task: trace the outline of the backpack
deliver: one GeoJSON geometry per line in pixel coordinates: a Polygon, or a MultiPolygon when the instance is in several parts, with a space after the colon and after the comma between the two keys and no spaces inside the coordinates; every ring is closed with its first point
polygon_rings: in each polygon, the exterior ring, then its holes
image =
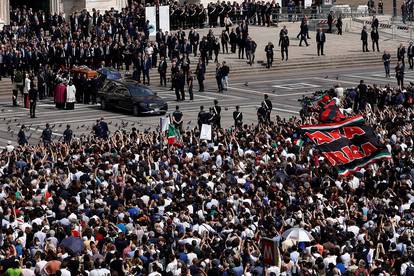
{"type": "Polygon", "coordinates": [[[405,276],[414,276],[414,267],[412,263],[411,262],[409,267],[407,267],[406,271],[405,276]]]}

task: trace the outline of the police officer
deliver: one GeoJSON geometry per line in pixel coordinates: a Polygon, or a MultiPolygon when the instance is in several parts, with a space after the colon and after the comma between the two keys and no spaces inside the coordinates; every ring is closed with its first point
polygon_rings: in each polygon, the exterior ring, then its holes
{"type": "Polygon", "coordinates": [[[264,101],[262,102],[262,106],[265,108],[266,112],[265,121],[268,123],[270,123],[270,117],[272,109],[273,108],[272,103],[267,94],[264,94],[264,101]]]}
{"type": "Polygon", "coordinates": [[[28,144],[27,137],[26,139],[25,129],[26,129],[25,125],[22,125],[20,130],[17,136],[18,138],[18,144],[22,146],[28,144]]]}
{"type": "Polygon", "coordinates": [[[52,141],[52,131],[50,127],[49,123],[46,123],[46,128],[42,131],[41,138],[44,145],[46,148],[52,141]]]}
{"type": "Polygon", "coordinates": [[[241,128],[243,123],[243,116],[242,112],[239,111],[239,106],[236,106],[236,110],[233,113],[234,124],[235,128],[241,128]]]}
{"type": "Polygon", "coordinates": [[[176,129],[179,129],[180,133],[182,133],[183,119],[183,113],[179,110],[179,106],[177,105],[175,110],[172,115],[172,120],[174,125],[176,129]]]}
{"type": "Polygon", "coordinates": [[[69,123],[66,127],[66,129],[63,133],[63,137],[64,141],[66,144],[70,144],[73,136],[73,131],[71,129],[69,123]]]}
{"type": "Polygon", "coordinates": [[[202,124],[209,124],[210,122],[210,114],[204,110],[204,106],[200,106],[200,110],[198,114],[198,119],[197,124],[198,122],[198,128],[200,132],[201,130],[202,124]]]}
{"type": "Polygon", "coordinates": [[[214,100],[214,105],[212,109],[213,121],[214,126],[217,128],[221,128],[221,108],[218,104],[218,100],[214,100]]]}

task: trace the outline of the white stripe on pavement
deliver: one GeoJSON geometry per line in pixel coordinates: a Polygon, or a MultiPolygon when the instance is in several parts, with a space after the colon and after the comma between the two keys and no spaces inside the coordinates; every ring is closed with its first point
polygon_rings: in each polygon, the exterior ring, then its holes
{"type": "Polygon", "coordinates": [[[228,89],[231,89],[239,91],[253,93],[262,95],[267,94],[272,97],[278,97],[293,96],[309,94],[313,93],[314,92],[307,91],[292,93],[278,94],[274,94],[267,92],[262,92],[254,90],[248,89],[239,88],[233,87],[228,87],[228,89]]]}

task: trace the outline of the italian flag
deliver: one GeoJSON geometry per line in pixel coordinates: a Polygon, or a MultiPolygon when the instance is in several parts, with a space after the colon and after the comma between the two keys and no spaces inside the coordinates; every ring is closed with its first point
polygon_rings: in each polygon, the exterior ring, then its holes
{"type": "Polygon", "coordinates": [[[179,134],[178,130],[175,128],[173,124],[169,124],[168,133],[168,144],[171,145],[175,144],[180,135],[179,134]]]}
{"type": "Polygon", "coordinates": [[[302,139],[297,139],[294,141],[294,145],[298,147],[299,148],[301,148],[302,147],[304,142],[303,141],[302,139]]]}

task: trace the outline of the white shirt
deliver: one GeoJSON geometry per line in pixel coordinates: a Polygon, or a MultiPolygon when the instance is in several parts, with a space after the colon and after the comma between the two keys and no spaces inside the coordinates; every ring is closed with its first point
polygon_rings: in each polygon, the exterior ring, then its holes
{"type": "Polygon", "coordinates": [[[197,258],[197,255],[193,252],[191,252],[187,254],[188,261],[188,265],[192,265],[193,261],[193,260],[197,258]]]}
{"type": "Polygon", "coordinates": [[[335,88],[335,92],[336,92],[338,98],[342,98],[344,94],[344,88],[340,87],[336,87],[338,88],[335,88]]]}
{"type": "Polygon", "coordinates": [[[23,268],[22,271],[22,272],[21,276],[35,276],[35,274],[33,270],[27,268],[23,268]]]}
{"type": "Polygon", "coordinates": [[[110,275],[110,271],[108,269],[104,268],[100,268],[98,269],[94,269],[89,272],[89,276],[108,276],[110,275]]]}
{"type": "Polygon", "coordinates": [[[61,270],[60,268],[61,275],[64,276],[71,276],[71,272],[68,270],[64,268],[62,268],[61,270]]]}
{"type": "Polygon", "coordinates": [[[16,148],[12,145],[10,144],[6,146],[6,148],[7,152],[11,152],[16,148]]]}
{"type": "Polygon", "coordinates": [[[341,258],[342,262],[346,268],[350,265],[351,259],[351,257],[349,253],[346,253],[342,255],[341,258]]]}
{"type": "Polygon", "coordinates": [[[298,259],[300,255],[297,251],[294,251],[290,253],[290,257],[293,262],[296,263],[297,263],[298,259]]]}
{"type": "Polygon", "coordinates": [[[207,152],[203,152],[200,156],[201,160],[204,162],[208,161],[210,158],[211,158],[209,153],[207,152]]]}
{"type": "Polygon", "coordinates": [[[31,82],[29,78],[25,78],[24,90],[23,91],[24,94],[28,94],[29,90],[30,90],[30,86],[31,82]]]}
{"type": "Polygon", "coordinates": [[[150,56],[152,56],[152,55],[154,51],[154,50],[152,46],[150,46],[146,48],[146,54],[150,56]]]}
{"type": "Polygon", "coordinates": [[[41,245],[45,244],[44,243],[45,237],[46,239],[46,234],[44,232],[40,231],[39,231],[35,233],[34,236],[34,237],[39,239],[41,245]]]}
{"type": "Polygon", "coordinates": [[[40,270],[41,272],[47,263],[47,261],[43,260],[40,261],[36,263],[36,267],[35,270],[40,272],[40,270]]]}
{"type": "Polygon", "coordinates": [[[66,89],[66,102],[72,103],[76,102],[76,89],[75,85],[71,84],[73,85],[68,85],[66,89]]]}
{"type": "Polygon", "coordinates": [[[178,263],[177,264],[177,259],[175,259],[167,265],[166,270],[167,274],[169,272],[175,273],[176,272],[178,263]]]}

